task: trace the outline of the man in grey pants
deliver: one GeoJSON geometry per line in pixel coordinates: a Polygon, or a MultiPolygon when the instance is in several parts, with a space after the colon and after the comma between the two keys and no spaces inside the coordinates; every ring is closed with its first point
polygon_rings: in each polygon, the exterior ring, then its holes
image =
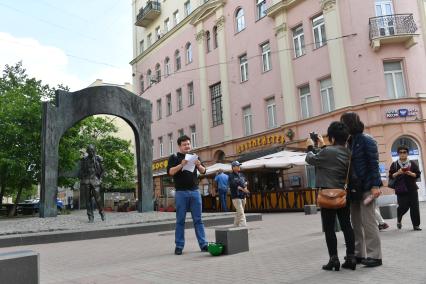
{"type": "Polygon", "coordinates": [[[381,193],[379,188],[382,184],[379,169],[379,157],[377,143],[372,137],[363,133],[364,129],[364,125],[357,114],[353,112],[349,112],[342,115],[341,121],[348,126],[351,137],[349,144],[350,149],[352,152],[352,175],[350,185],[351,213],[351,217],[355,238],[355,254],[358,263],[361,263],[368,267],[373,267],[382,265],[382,259],[381,244],[378,227],[375,218],[375,202],[364,203],[364,200],[371,195],[373,198],[377,198],[381,193]]]}

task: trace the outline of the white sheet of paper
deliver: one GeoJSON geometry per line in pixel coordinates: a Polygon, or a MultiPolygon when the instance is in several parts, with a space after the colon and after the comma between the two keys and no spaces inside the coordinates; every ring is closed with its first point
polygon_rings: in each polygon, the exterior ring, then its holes
{"type": "Polygon", "coordinates": [[[186,170],[192,172],[194,171],[195,167],[195,162],[198,158],[199,157],[195,154],[186,154],[185,156],[185,160],[189,161],[188,162],[182,169],[182,170],[186,170]]]}

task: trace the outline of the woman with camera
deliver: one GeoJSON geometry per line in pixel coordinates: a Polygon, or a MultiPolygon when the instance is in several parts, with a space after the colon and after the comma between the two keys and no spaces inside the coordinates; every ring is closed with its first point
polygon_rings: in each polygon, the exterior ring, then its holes
{"type": "Polygon", "coordinates": [[[397,152],[398,150],[399,159],[391,164],[389,172],[390,181],[394,183],[395,192],[397,196],[398,205],[397,212],[397,228],[401,230],[402,226],[401,222],[404,214],[410,209],[410,215],[414,231],[420,231],[420,218],[418,194],[418,187],[415,180],[420,177],[420,171],[418,166],[415,162],[408,160],[408,147],[403,145],[398,147],[397,152]]]}
{"type": "MultiPolygon", "coordinates": [[[[328,138],[331,145],[326,147],[322,137],[318,135],[318,145],[321,149],[317,152],[314,148],[314,142],[310,137],[306,142],[308,149],[306,160],[308,164],[315,166],[316,180],[316,187],[322,189],[344,188],[349,165],[350,152],[345,146],[349,135],[347,127],[342,122],[332,122],[327,131],[328,138]]],[[[325,270],[333,270],[337,271],[341,268],[337,250],[337,241],[335,231],[336,216],[338,217],[340,225],[344,235],[346,246],[346,261],[342,264],[342,268],[355,270],[356,266],[356,259],[354,253],[355,246],[354,235],[350,220],[350,213],[349,206],[347,203],[343,208],[333,209],[321,208],[321,216],[325,234],[326,242],[330,259],[328,263],[321,267],[325,270]]]]}

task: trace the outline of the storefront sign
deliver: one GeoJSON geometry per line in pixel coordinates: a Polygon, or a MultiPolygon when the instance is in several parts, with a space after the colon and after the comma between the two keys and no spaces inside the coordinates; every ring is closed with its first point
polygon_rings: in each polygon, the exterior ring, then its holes
{"type": "Polygon", "coordinates": [[[164,160],[159,162],[153,163],[152,168],[154,171],[164,169],[166,169],[168,164],[168,160],[164,160]]]}
{"type": "Polygon", "coordinates": [[[259,137],[255,139],[252,139],[244,143],[238,145],[237,148],[237,153],[241,153],[247,150],[273,144],[284,144],[285,142],[285,137],[284,135],[280,135],[276,134],[278,135],[267,135],[259,137]]]}
{"type": "Polygon", "coordinates": [[[411,109],[404,108],[402,109],[394,110],[390,110],[386,111],[386,118],[396,118],[400,117],[402,118],[416,116],[418,115],[418,110],[413,108],[411,109]]]}

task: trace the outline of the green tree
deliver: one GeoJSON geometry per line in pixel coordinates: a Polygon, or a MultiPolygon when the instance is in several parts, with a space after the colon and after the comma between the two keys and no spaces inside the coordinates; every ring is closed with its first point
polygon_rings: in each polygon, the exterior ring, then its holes
{"type": "MultiPolygon", "coordinates": [[[[112,123],[112,120],[102,117],[97,116],[87,118],[81,121],[67,131],[61,140],[59,148],[60,158],[60,172],[75,171],[79,161],[88,145],[91,144],[95,145],[98,155],[102,156],[105,173],[103,180],[102,187],[107,190],[115,190],[126,189],[135,187],[134,155],[130,150],[130,142],[116,137],[112,135],[118,131],[117,127],[112,123]]],[[[76,182],[77,178],[60,178],[60,185],[66,186],[70,186],[76,182]]]]}
{"type": "MultiPolygon", "coordinates": [[[[39,182],[40,165],[41,113],[41,109],[40,105],[41,101],[50,99],[53,95],[53,90],[48,85],[44,85],[38,80],[28,77],[20,62],[14,66],[6,65],[0,80],[0,175],[1,196],[6,193],[6,187],[10,193],[16,193],[15,204],[18,202],[24,190],[31,190],[32,185],[39,182]]],[[[14,210],[10,213],[14,215],[14,210]]]]}

